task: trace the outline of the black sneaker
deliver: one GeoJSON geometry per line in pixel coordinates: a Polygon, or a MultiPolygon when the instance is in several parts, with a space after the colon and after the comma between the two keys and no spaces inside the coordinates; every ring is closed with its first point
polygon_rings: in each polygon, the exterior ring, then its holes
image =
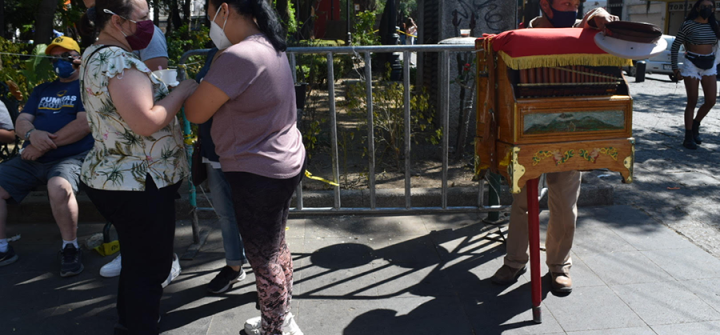
{"type": "Polygon", "coordinates": [[[5,252],[0,252],[0,267],[7,265],[8,265],[17,261],[18,257],[15,253],[12,247],[8,245],[8,250],[5,252]]]}
{"type": "Polygon", "coordinates": [[[61,266],[60,271],[60,277],[67,277],[76,275],[80,273],[85,269],[82,263],[82,250],[77,249],[73,244],[68,244],[60,253],[60,262],[61,266]]]}
{"type": "Polygon", "coordinates": [[[246,278],[246,274],[242,268],[238,271],[234,271],[230,266],[224,266],[221,270],[217,276],[208,284],[207,289],[210,292],[216,294],[225,292],[232,288],[234,284],[246,278]]]}

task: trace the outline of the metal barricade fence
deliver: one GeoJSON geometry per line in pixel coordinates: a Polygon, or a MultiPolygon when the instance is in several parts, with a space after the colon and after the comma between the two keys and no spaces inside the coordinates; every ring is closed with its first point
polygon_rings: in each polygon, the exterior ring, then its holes
{"type": "MultiPolygon", "coordinates": [[[[410,214],[494,212],[507,211],[508,206],[484,206],[484,181],[478,182],[477,206],[448,206],[449,123],[450,105],[449,97],[450,87],[450,54],[460,52],[474,52],[474,45],[413,45],[408,46],[303,47],[288,48],[287,53],[290,65],[293,70],[293,78],[296,82],[296,54],[324,54],[327,58],[329,109],[330,119],[333,180],[337,185],[340,179],[339,170],[338,147],[333,58],[337,54],[364,55],[366,91],[367,96],[368,152],[375,153],[375,147],[373,120],[371,53],[389,53],[402,52],[404,60],[410,59],[412,53],[439,53],[441,66],[439,87],[442,133],[442,201],[440,207],[412,207],[411,195],[410,155],[411,151],[411,127],[405,126],[404,141],[405,165],[405,207],[377,207],[376,202],[375,169],[375,154],[368,154],[369,201],[370,207],[342,207],[340,186],[334,186],[334,201],[332,207],[324,207],[308,208],[303,205],[302,183],[296,188],[296,207],[291,208],[291,214],[333,215],[344,214],[410,214]]],[[[403,61],[404,108],[404,124],[409,125],[411,121],[410,99],[410,62],[403,61]]],[[[181,81],[185,77],[184,65],[190,56],[206,54],[209,49],[187,51],[181,58],[178,77],[181,81]]],[[[201,211],[213,209],[209,208],[197,208],[195,190],[191,184],[191,206],[201,211]]],[[[194,214],[193,231],[197,232],[197,215],[194,214]]],[[[185,123],[186,139],[189,134],[190,126],[186,119],[185,123]]],[[[188,157],[192,156],[192,147],[187,140],[188,157]]]]}

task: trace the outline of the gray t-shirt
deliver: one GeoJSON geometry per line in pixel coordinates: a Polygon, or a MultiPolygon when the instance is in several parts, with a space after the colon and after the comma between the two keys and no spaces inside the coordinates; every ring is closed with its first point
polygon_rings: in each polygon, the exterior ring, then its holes
{"type": "Polygon", "coordinates": [[[247,172],[274,179],[286,179],[296,176],[301,170],[305,156],[302,136],[296,126],[295,90],[288,60],[284,52],[276,52],[269,40],[262,34],[257,34],[229,47],[220,53],[203,80],[223,91],[230,99],[221,106],[213,117],[211,133],[224,172],[247,172]]]}
{"type": "MultiPolygon", "coordinates": [[[[133,51],[143,62],[147,60],[155,58],[162,57],[168,58],[167,44],[165,36],[158,26],[154,26],[155,30],[152,39],[150,43],[146,48],[141,50],[133,51]]],[[[151,69],[152,72],[159,69],[151,69]]]]}
{"type": "Polygon", "coordinates": [[[0,101],[0,129],[10,130],[14,130],[14,126],[11,119],[9,112],[3,102],[0,101]]]}

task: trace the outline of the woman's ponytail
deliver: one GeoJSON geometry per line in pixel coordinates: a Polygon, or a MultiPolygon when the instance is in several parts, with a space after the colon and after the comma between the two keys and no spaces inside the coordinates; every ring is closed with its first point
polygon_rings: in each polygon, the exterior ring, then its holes
{"type": "Polygon", "coordinates": [[[260,30],[265,34],[277,52],[284,52],[287,48],[287,44],[283,35],[283,29],[277,14],[275,10],[270,5],[267,0],[249,0],[252,14],[251,15],[255,18],[260,30]]]}

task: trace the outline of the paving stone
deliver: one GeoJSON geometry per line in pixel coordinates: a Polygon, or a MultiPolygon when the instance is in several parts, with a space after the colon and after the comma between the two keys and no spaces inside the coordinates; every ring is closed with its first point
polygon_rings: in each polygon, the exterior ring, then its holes
{"type": "Polygon", "coordinates": [[[686,186],[693,188],[697,187],[716,186],[714,187],[720,186],[720,180],[706,174],[702,173],[678,173],[673,175],[673,179],[686,186]]]}
{"type": "Polygon", "coordinates": [[[306,220],[304,219],[290,219],[287,221],[286,238],[304,238],[305,234],[306,220]]]}
{"type": "Polygon", "coordinates": [[[680,323],[720,320],[720,314],[687,289],[679,282],[660,282],[658,283],[648,283],[611,286],[612,290],[636,313],[650,326],[680,323]]]}
{"type": "Polygon", "coordinates": [[[462,309],[458,306],[457,301],[451,298],[411,297],[389,299],[347,300],[343,299],[323,300],[304,300],[301,304],[303,318],[311,321],[305,321],[301,326],[305,334],[329,335],[340,334],[348,335],[359,334],[379,334],[383,335],[398,334],[473,334],[472,329],[462,309]]]}
{"type": "Polygon", "coordinates": [[[597,330],[587,331],[567,332],[567,335],[605,335],[609,334],[616,335],[656,335],[654,331],[648,327],[635,327],[633,328],[623,328],[611,329],[597,330]]]}
{"type": "Polygon", "coordinates": [[[305,219],[305,234],[314,238],[321,237],[348,237],[361,234],[366,226],[364,222],[364,218],[359,216],[343,215],[344,216],[316,217],[305,219]]]}
{"type": "Polygon", "coordinates": [[[714,335],[720,333],[720,322],[713,322],[687,323],[667,325],[658,325],[652,327],[656,334],[661,335],[691,334],[694,335],[714,335]]]}
{"type": "Polygon", "coordinates": [[[618,285],[653,282],[673,280],[673,277],[646,257],[641,251],[630,251],[628,252],[619,252],[595,254],[588,254],[582,257],[583,262],[608,285],[618,285]]]}
{"type": "MultiPolygon", "coordinates": [[[[483,296],[475,296],[467,297],[461,301],[473,327],[478,334],[548,334],[563,333],[563,329],[552,314],[548,312],[547,306],[543,303],[542,324],[537,324],[532,321],[530,283],[525,283],[517,287],[498,294],[497,291],[491,291],[483,296]]],[[[549,291],[543,290],[543,298],[547,297],[549,291]]]]}
{"type": "Polygon", "coordinates": [[[483,213],[454,213],[450,214],[418,215],[418,217],[422,219],[428,231],[460,228],[482,222],[482,220],[488,215],[483,213]]]}
{"type": "Polygon", "coordinates": [[[619,252],[626,251],[635,251],[636,249],[629,243],[616,234],[610,229],[606,227],[594,226],[587,226],[582,225],[578,221],[578,227],[575,234],[572,251],[582,258],[590,254],[619,252]]]}
{"type": "Polygon", "coordinates": [[[607,286],[596,286],[592,287],[581,287],[573,288],[573,292],[569,296],[559,297],[549,294],[543,303],[565,331],[601,330],[605,329],[626,328],[643,326],[644,322],[620,299],[607,286]]]}
{"type": "Polygon", "coordinates": [[[720,312],[720,287],[717,282],[720,282],[720,278],[707,278],[709,279],[688,280],[684,281],[685,287],[706,303],[711,306],[717,311],[720,312]]]}
{"type": "Polygon", "coordinates": [[[642,253],[678,280],[689,280],[696,279],[720,277],[720,260],[712,256],[708,253],[698,248],[688,248],[684,249],[672,249],[643,251],[642,253]]]}
{"type": "MultiPolygon", "coordinates": [[[[572,266],[570,272],[573,282],[573,287],[594,286],[605,286],[606,284],[590,267],[578,256],[571,251],[572,266]]],[[[540,263],[541,267],[540,275],[544,276],[549,273],[549,269],[546,263],[546,253],[542,250],[540,254],[541,258],[540,263]]],[[[529,263],[528,264],[527,272],[522,275],[529,282],[531,279],[529,263]]],[[[549,283],[543,283],[543,285],[549,285],[549,283]]]]}
{"type": "Polygon", "coordinates": [[[411,267],[395,265],[394,260],[384,260],[373,262],[373,276],[375,280],[375,288],[378,295],[384,297],[397,295],[406,292],[420,296],[433,296],[437,297],[454,296],[456,292],[448,277],[437,262],[424,267],[420,266],[411,267]]]}
{"type": "Polygon", "coordinates": [[[374,270],[371,262],[376,257],[371,248],[357,243],[344,243],[343,238],[326,238],[324,239],[312,239],[306,240],[305,249],[310,255],[308,266],[299,271],[302,275],[302,279],[295,281],[293,290],[295,296],[317,299],[327,299],[333,297],[344,296],[356,291],[362,290],[358,297],[371,296],[376,296],[375,281],[373,274],[374,270]],[[348,257],[337,257],[344,254],[348,257]]]}

